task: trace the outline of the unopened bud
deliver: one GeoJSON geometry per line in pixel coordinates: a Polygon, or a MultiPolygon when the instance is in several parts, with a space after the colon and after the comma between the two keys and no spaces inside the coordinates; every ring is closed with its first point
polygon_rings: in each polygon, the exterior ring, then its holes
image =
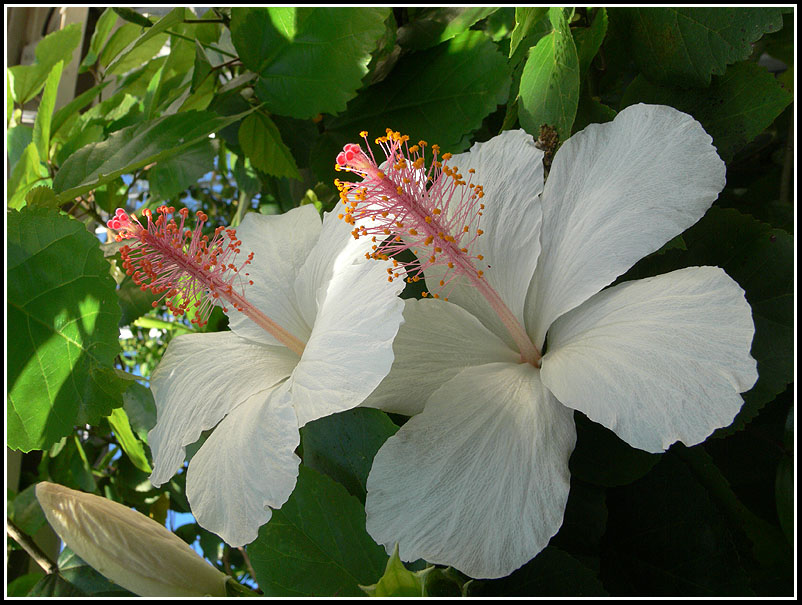
{"type": "Polygon", "coordinates": [[[182,540],[159,523],[132,509],[107,499],[48,482],[42,482],[36,485],[36,496],[51,526],[65,543],[88,564],[110,580],[138,595],[156,597],[225,596],[227,576],[210,565],[182,540]]]}

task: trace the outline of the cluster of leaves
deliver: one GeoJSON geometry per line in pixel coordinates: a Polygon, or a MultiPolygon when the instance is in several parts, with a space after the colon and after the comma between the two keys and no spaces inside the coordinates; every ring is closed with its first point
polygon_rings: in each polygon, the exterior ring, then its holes
{"type": "MultiPolygon", "coordinates": [[[[126,9],[98,9],[89,46],[76,57],[82,30],[74,24],[41,40],[33,64],[8,69],[7,279],[8,347],[7,446],[24,453],[19,486],[9,486],[9,516],[25,536],[34,536],[46,523],[33,495],[34,483],[46,479],[122,502],[162,522],[188,511],[181,472],[158,490],[148,482],[151,459],[146,437],[157,416],[147,380],[172,336],[195,330],[152,303],[119,269],[119,255],[99,228],[118,205],[131,211],[166,203],[205,211],[214,223],[236,226],[246,212],[278,213],[309,202],[326,211],[336,203],[334,156],[362,130],[381,135],[388,126],[457,153],[508,128],[523,128],[537,138],[544,123],[563,140],[590,123],[610,121],[622,107],[639,102],[668,104],[692,115],[707,129],[727,166],[727,186],[713,209],[693,228],[632,269],[624,280],[700,263],[722,266],[744,288],[755,317],[754,354],[761,374],[734,426],[691,449],[677,445],[661,456],[639,452],[577,413],[578,443],[571,461],[572,486],[563,528],[541,554],[506,579],[473,582],[453,570],[424,570],[424,561],[405,567],[372,541],[364,529],[365,486],[373,455],[404,419],[361,408],[312,422],[302,430],[300,477],[294,494],[246,549],[232,549],[192,521],[174,529],[212,563],[264,595],[786,595],[792,593],[793,495],[793,200],[793,12],[770,8],[281,8],[213,9],[198,16],[181,7],[155,19],[126,9]],[[73,60],[95,81],[65,106],[55,109],[56,92],[65,66],[73,60]],[[21,108],[38,102],[34,125],[21,122],[21,108]]],[[[124,595],[65,549],[53,575],[23,574],[16,562],[23,552],[12,543],[9,595],[124,595]]],[[[218,312],[205,330],[225,330],[225,317],[218,312]]]]}

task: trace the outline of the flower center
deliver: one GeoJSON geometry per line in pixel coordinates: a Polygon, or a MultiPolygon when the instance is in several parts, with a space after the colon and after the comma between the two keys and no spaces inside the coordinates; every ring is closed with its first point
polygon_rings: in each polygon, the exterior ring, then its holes
{"type": "Polygon", "coordinates": [[[408,136],[387,129],[386,135],[375,140],[385,154],[386,162],[378,166],[364,131],[360,133],[367,143],[367,153],[357,144],[347,144],[337,156],[335,169],[355,173],[363,179],[359,184],[335,180],[345,210],[337,216],[354,226],[352,234],[355,238],[371,237],[373,251],[365,254],[367,258],[392,261],[392,267],[387,269],[389,281],[405,275],[408,282],[419,281],[426,270],[437,265],[446,270],[433,297],[447,299],[448,285],[461,275],[480,291],[497,314],[518,346],[522,361],[538,367],[541,355],[518,320],[484,276],[484,271],[475,266],[485,258],[473,251],[474,245],[483,232],[478,225],[484,209],[482,187],[472,182],[474,170],[469,170],[467,179],[455,168],[448,165],[451,153],[440,154],[438,145],[431,145],[431,160],[427,164],[425,140],[410,146],[408,136]],[[394,257],[409,248],[416,256],[414,261],[400,262],[394,257]]]}
{"type": "Polygon", "coordinates": [[[149,290],[158,297],[151,305],[155,307],[163,300],[170,311],[177,316],[184,315],[191,304],[195,311],[192,322],[201,327],[207,324],[209,315],[216,304],[220,304],[226,313],[229,309],[225,303],[240,311],[290,349],[301,355],[305,344],[273,321],[248,301],[244,295],[244,286],[254,284],[244,269],[253,261],[253,252],[239,265],[236,261],[242,243],[236,236],[235,230],[217,226],[211,239],[202,233],[202,228],[208,218],[203,212],[196,212],[197,221],[194,229],[184,228],[189,212],[185,207],[179,211],[180,223],[168,217],[176,212],[174,207],[161,206],[157,209],[158,217],[154,220],[151,210],[147,209],[142,213],[147,217],[147,226],[143,226],[136,217],[119,208],[106,225],[116,233],[116,241],[133,240],[131,245],[126,244],[121,249],[124,270],[143,291],[149,290]]]}

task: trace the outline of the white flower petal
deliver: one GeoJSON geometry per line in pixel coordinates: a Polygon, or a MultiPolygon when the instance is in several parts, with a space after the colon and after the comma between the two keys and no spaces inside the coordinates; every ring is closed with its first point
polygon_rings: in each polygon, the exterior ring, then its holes
{"type": "Polygon", "coordinates": [[[518,363],[520,355],[509,347],[466,310],[450,302],[429,299],[421,300],[405,300],[404,319],[393,344],[395,358],[390,373],[362,405],[409,416],[421,412],[426,401],[433,392],[465,368],[495,362],[518,363]]]}
{"type": "Polygon", "coordinates": [[[530,365],[496,363],[465,370],[432,394],[423,412],[409,420],[377,453],[367,483],[367,528],[372,537],[391,551],[397,541],[401,560],[424,559],[432,563],[450,565],[475,578],[493,578],[507,575],[540,552],[561,526],[570,483],[568,463],[576,438],[572,412],[555,401],[539,380],[539,372],[530,365]]]}
{"type": "Polygon", "coordinates": [[[217,534],[230,546],[240,546],[251,542],[257,537],[259,527],[269,521],[273,509],[280,508],[292,493],[296,482],[300,460],[294,453],[300,441],[297,422],[286,382],[268,394],[254,395],[226,416],[191,460],[187,472],[187,496],[192,512],[201,526],[217,534]]]}
{"type": "Polygon", "coordinates": [[[300,426],[318,418],[358,406],[375,388],[388,373],[393,361],[392,343],[402,319],[403,301],[398,296],[404,285],[402,280],[388,282],[385,262],[363,260],[359,263],[335,266],[318,311],[313,330],[300,361],[290,380],[293,401],[300,426]]]}
{"type": "Polygon", "coordinates": [[[591,125],[565,142],[557,153],[542,197],[543,213],[542,250],[527,304],[527,326],[536,346],[541,347],[550,324],[563,313],[575,307],[612,282],[638,261],[698,221],[717,197],[725,182],[725,166],[711,143],[711,138],[693,118],[670,107],[640,104],[625,108],[611,123],[591,125]]]}
{"type": "Polygon", "coordinates": [[[314,326],[319,306],[324,298],[333,275],[344,265],[352,264],[357,260],[364,260],[364,253],[370,249],[368,238],[354,239],[351,233],[352,227],[337,217],[335,211],[324,215],[322,229],[316,242],[300,270],[294,283],[295,295],[300,312],[309,326],[314,326]]]}
{"type": "MultiPolygon", "coordinates": [[[[295,293],[294,284],[297,276],[315,244],[321,231],[321,221],[315,206],[305,205],[280,215],[264,215],[248,212],[237,230],[237,236],[242,242],[242,254],[254,253],[252,264],[246,269],[254,283],[245,288],[245,298],[272,320],[300,340],[307,341],[312,328],[305,319],[295,293]]],[[[276,339],[241,313],[232,309],[228,312],[231,330],[241,336],[257,342],[272,345],[280,344],[276,339]]]]}
{"type": "Polygon", "coordinates": [[[230,332],[183,335],[172,340],[163,358],[152,377],[151,386],[157,408],[157,424],[149,433],[148,437],[154,460],[154,470],[150,480],[157,486],[169,480],[183,464],[185,457],[185,447],[197,441],[203,431],[212,428],[231,410],[251,396],[268,390],[290,375],[298,360],[296,355],[284,347],[255,344],[230,332]]]}
{"type": "Polygon", "coordinates": [[[152,519],[122,504],[91,494],[82,492],[49,482],[42,482],[35,485],[36,496],[50,524],[62,540],[82,559],[107,578],[139,596],[158,597],[175,597],[226,596],[226,576],[208,563],[180,538],[152,519]]]}
{"type": "MultiPolygon", "coordinates": [[[[484,191],[482,216],[469,225],[470,233],[475,233],[478,227],[484,232],[475,242],[471,252],[484,256],[476,268],[484,271],[484,277],[498,293],[515,316],[523,323],[525,297],[540,251],[541,210],[539,196],[543,189],[544,173],[542,162],[543,152],[535,147],[532,137],[522,130],[506,131],[486,142],[475,144],[470,151],[453,157],[449,164],[457,167],[467,181],[471,167],[477,171],[472,177],[473,182],[482,186],[484,191]]],[[[494,311],[483,296],[463,277],[443,288],[441,296],[447,295],[449,300],[467,309],[489,328],[512,346],[514,342],[494,311]]],[[[445,271],[443,267],[435,267],[426,271],[427,287],[436,293],[440,291],[437,286],[445,271]]]]}
{"type": "Polygon", "coordinates": [[[749,353],[754,330],[750,309],[739,286],[718,267],[692,267],[656,277],[621,284],[600,293],[556,321],[549,333],[549,349],[542,362],[542,381],[563,404],[581,411],[593,420],[611,429],[631,445],[652,452],[661,452],[678,440],[690,446],[702,441],[717,428],[729,425],[744,402],[739,394],[749,389],[757,379],[756,364],[749,353]]]}

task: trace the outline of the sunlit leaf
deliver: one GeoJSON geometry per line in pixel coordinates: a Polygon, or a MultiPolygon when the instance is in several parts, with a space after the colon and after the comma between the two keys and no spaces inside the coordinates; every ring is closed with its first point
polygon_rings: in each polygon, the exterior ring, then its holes
{"type": "Polygon", "coordinates": [[[25,451],[46,448],[71,432],[74,425],[98,420],[122,404],[122,383],[113,378],[112,363],[119,351],[117,326],[120,311],[116,301],[115,286],[96,240],[80,222],[44,209],[25,209],[9,213],[7,234],[8,292],[7,307],[9,340],[14,343],[14,355],[8,357],[8,378],[9,390],[7,402],[8,446],[25,451]]]}
{"type": "Polygon", "coordinates": [[[310,118],[320,113],[337,113],[344,110],[349,99],[353,98],[367,70],[371,52],[384,30],[384,23],[389,9],[375,7],[346,8],[324,7],[275,7],[271,8],[233,8],[231,25],[232,40],[244,65],[261,76],[256,85],[256,92],[270,112],[301,118],[310,118]]]}

